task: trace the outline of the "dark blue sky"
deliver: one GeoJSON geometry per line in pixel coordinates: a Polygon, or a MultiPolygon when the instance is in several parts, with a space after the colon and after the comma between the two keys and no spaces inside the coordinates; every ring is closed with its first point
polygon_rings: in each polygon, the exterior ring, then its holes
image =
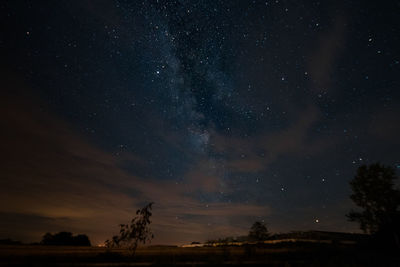
{"type": "Polygon", "coordinates": [[[0,236],[30,241],[39,240],[44,232],[65,230],[88,234],[97,244],[115,233],[118,224],[129,220],[133,211],[149,201],[155,201],[153,226],[157,243],[181,243],[231,235],[244,235],[255,220],[264,220],[272,232],[313,229],[339,231],[357,231],[357,224],[347,222],[345,215],[352,207],[349,184],[358,166],[379,161],[399,170],[400,60],[400,43],[399,2],[344,1],[60,1],[34,2],[12,1],[1,3],[1,47],[2,97],[1,113],[3,124],[1,156],[4,171],[1,183],[0,236]],[[16,227],[27,223],[31,226],[22,231],[16,227]]]}

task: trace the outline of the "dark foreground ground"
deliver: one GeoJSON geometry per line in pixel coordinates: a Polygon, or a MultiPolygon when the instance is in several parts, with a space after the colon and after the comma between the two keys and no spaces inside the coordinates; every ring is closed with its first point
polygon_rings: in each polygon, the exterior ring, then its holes
{"type": "Polygon", "coordinates": [[[63,247],[41,246],[0,246],[0,266],[216,266],[221,265],[228,266],[232,265],[261,266],[400,266],[400,253],[389,253],[384,249],[375,249],[352,245],[295,243],[287,243],[276,245],[264,245],[213,247],[195,247],[191,248],[171,247],[151,247],[139,248],[135,256],[130,256],[126,251],[117,249],[109,250],[104,248],[86,247],[63,247]]]}

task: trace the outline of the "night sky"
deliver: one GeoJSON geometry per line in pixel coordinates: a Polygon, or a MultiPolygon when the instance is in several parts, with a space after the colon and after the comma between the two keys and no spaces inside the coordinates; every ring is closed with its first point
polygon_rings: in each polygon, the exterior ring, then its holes
{"type": "Polygon", "coordinates": [[[266,222],[272,233],[296,230],[358,231],[358,225],[347,221],[345,215],[352,207],[349,183],[359,166],[379,161],[400,170],[400,1],[217,1],[213,0],[147,1],[2,1],[0,5],[0,64],[1,78],[0,113],[1,119],[0,238],[11,238],[28,242],[39,241],[45,232],[69,231],[88,234],[95,245],[118,233],[118,224],[128,222],[136,210],[151,201],[155,201],[152,227],[155,234],[154,244],[180,244],[220,237],[246,235],[252,223],[257,220],[266,222]]]}

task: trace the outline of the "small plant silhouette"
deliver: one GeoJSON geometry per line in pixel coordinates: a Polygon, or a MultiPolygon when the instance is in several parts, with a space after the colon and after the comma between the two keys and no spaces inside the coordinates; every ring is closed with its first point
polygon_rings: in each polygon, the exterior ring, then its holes
{"type": "Polygon", "coordinates": [[[123,247],[128,248],[132,255],[134,255],[138,246],[140,243],[144,244],[154,238],[154,236],[149,226],[151,223],[150,218],[152,215],[152,209],[153,201],[143,208],[136,211],[136,216],[131,220],[130,224],[120,224],[120,228],[119,235],[113,236],[111,240],[107,240],[105,243],[108,248],[112,248],[116,247],[118,248],[123,247]]]}

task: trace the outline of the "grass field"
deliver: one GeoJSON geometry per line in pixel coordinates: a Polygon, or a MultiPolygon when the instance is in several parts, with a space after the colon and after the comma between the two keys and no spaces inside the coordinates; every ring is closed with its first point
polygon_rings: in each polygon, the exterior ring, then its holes
{"type": "Polygon", "coordinates": [[[214,266],[221,265],[274,266],[400,266],[400,258],[394,254],[390,256],[382,252],[364,249],[355,246],[343,245],[299,243],[300,242],[275,245],[251,246],[202,247],[185,248],[179,247],[153,246],[139,248],[133,258],[127,251],[120,249],[109,250],[104,248],[90,247],[68,247],[46,246],[0,246],[0,266],[150,266],[214,266]]]}

